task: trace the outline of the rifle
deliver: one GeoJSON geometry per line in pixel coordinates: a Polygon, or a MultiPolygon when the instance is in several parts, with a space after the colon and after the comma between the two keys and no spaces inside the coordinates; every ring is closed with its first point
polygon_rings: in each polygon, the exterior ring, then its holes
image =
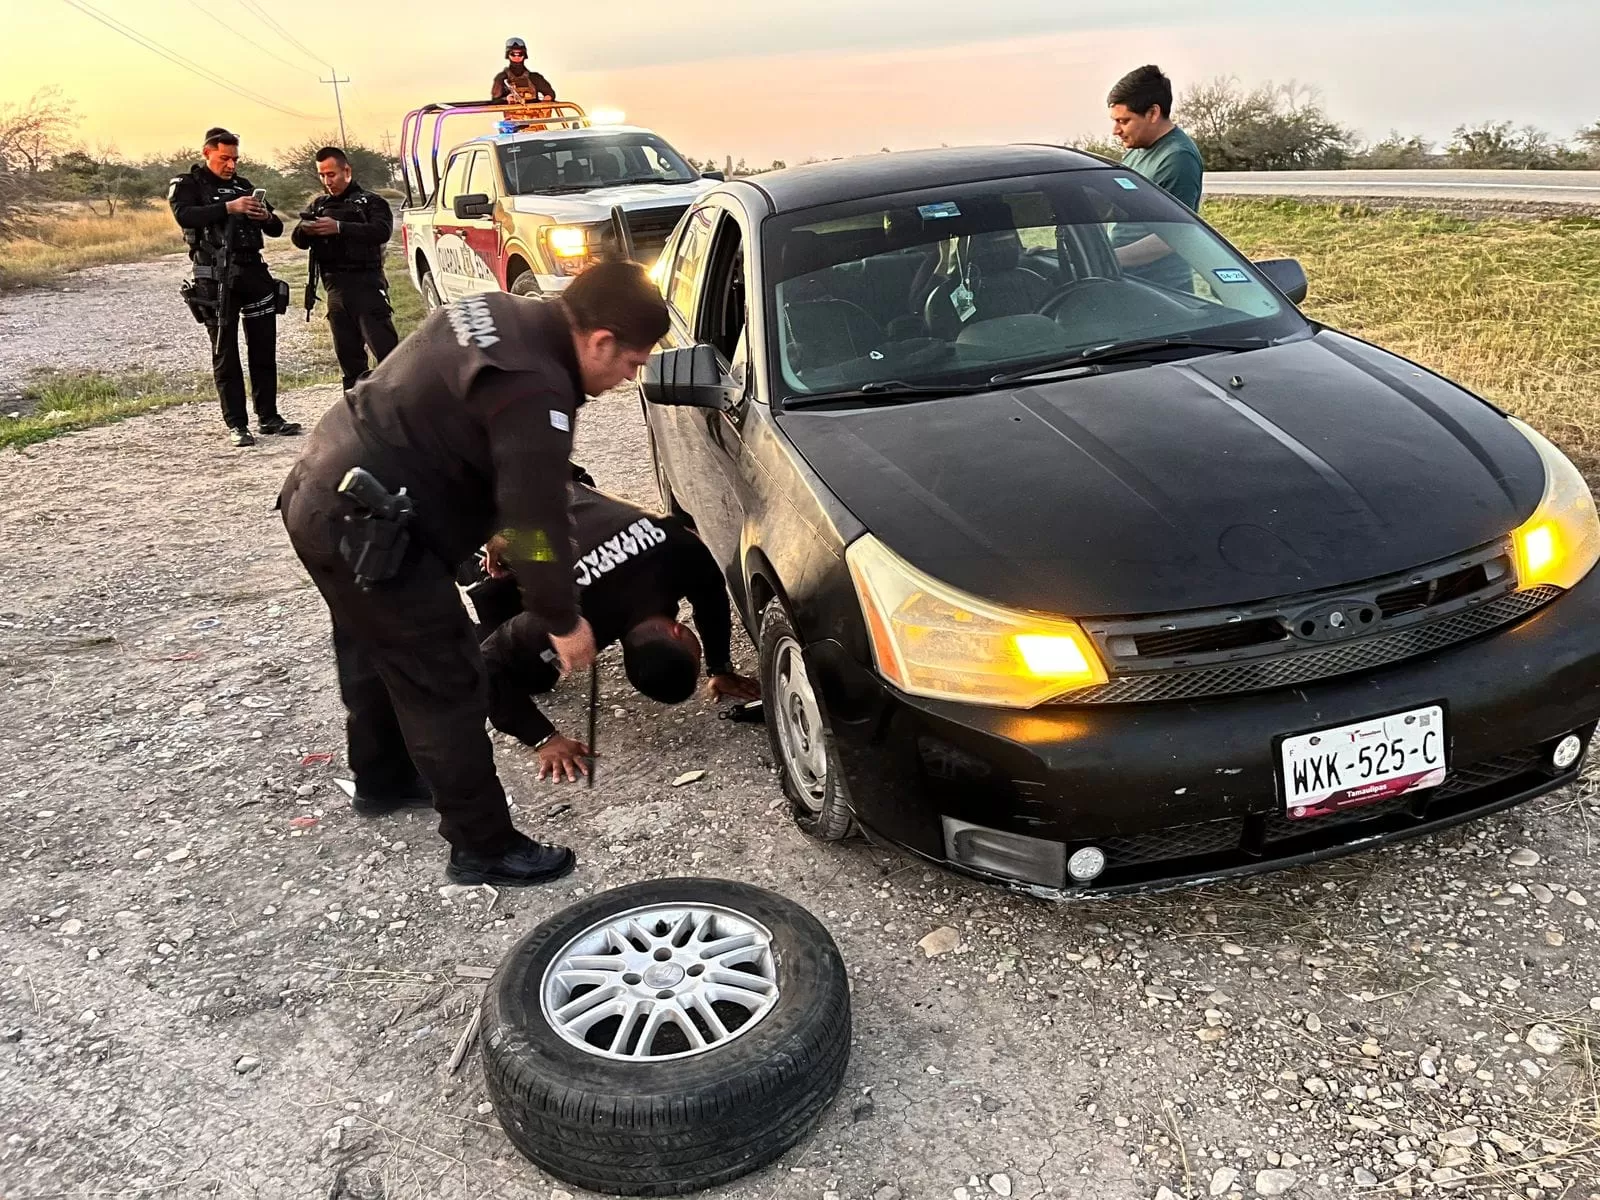
{"type": "Polygon", "coordinates": [[[232,235],[236,218],[231,213],[224,221],[222,244],[214,257],[213,266],[217,283],[217,302],[214,341],[221,336],[221,330],[227,318],[227,309],[230,296],[234,261],[232,235]]]}
{"type": "MultiPolygon", "coordinates": [[[[312,312],[317,300],[317,294],[319,275],[319,266],[314,245],[308,256],[308,277],[304,295],[304,304],[307,323],[311,320],[312,312]]],[[[301,222],[318,219],[319,214],[311,209],[299,213],[301,222]]]]}

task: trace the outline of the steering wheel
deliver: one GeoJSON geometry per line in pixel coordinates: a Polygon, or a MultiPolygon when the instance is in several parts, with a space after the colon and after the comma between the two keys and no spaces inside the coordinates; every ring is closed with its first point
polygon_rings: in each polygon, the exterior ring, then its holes
{"type": "Polygon", "coordinates": [[[1058,311],[1068,299],[1093,288],[1116,287],[1117,281],[1101,277],[1093,277],[1085,279],[1075,280],[1061,286],[1045,299],[1036,311],[1040,315],[1054,319],[1058,311]]]}

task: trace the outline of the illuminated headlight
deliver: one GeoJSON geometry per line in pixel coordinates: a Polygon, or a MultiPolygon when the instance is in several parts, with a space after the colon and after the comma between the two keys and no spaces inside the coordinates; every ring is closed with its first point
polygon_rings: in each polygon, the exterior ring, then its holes
{"type": "Polygon", "coordinates": [[[1524,422],[1510,417],[1512,425],[1527,438],[1539,455],[1546,476],[1543,495],[1533,514],[1512,533],[1519,588],[1524,590],[1549,585],[1567,589],[1579,582],[1600,559],[1600,521],[1594,500],[1581,474],[1558,448],[1524,422]]]}
{"type": "Polygon", "coordinates": [[[558,257],[569,258],[585,257],[589,251],[587,231],[584,226],[558,226],[547,227],[546,234],[546,242],[552,253],[558,257]]]}
{"type": "Polygon", "coordinates": [[[927,576],[867,535],[848,547],[846,559],[867,623],[878,673],[903,692],[926,697],[1016,708],[1031,708],[1064,692],[1103,683],[1108,678],[1091,641],[1075,621],[1008,609],[964,593],[927,576]]]}

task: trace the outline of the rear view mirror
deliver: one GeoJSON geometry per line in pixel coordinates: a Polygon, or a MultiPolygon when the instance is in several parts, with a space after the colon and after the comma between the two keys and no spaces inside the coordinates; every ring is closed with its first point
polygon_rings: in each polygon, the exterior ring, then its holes
{"type": "Polygon", "coordinates": [[[493,203],[487,194],[475,193],[456,197],[453,203],[454,215],[461,220],[491,216],[493,210],[493,203]]]}
{"type": "Polygon", "coordinates": [[[640,384],[646,401],[659,405],[694,407],[723,411],[731,408],[740,390],[736,382],[722,371],[714,346],[702,344],[689,347],[658,351],[650,355],[641,373],[640,384]]]}
{"type": "Polygon", "coordinates": [[[1255,267],[1281,292],[1296,305],[1303,303],[1308,293],[1308,281],[1304,270],[1299,262],[1293,259],[1275,259],[1256,262],[1255,267]]]}
{"type": "Polygon", "coordinates": [[[726,181],[726,173],[722,170],[717,170],[708,170],[701,172],[703,178],[719,181],[726,181]]]}

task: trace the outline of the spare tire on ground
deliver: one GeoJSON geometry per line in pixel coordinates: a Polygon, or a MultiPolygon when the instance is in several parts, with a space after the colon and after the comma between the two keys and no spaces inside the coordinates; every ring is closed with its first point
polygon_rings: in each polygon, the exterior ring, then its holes
{"type": "Polygon", "coordinates": [[[684,878],[639,883],[592,896],[545,921],[516,944],[485,990],[481,1027],[487,1086],[498,1117],[514,1146],[550,1174],[593,1191],[642,1196],[673,1195],[723,1184],[774,1160],[809,1134],[840,1087],[848,1059],[851,1029],[848,984],[842,960],[829,932],[805,909],[769,891],[723,880],[684,878]]]}

